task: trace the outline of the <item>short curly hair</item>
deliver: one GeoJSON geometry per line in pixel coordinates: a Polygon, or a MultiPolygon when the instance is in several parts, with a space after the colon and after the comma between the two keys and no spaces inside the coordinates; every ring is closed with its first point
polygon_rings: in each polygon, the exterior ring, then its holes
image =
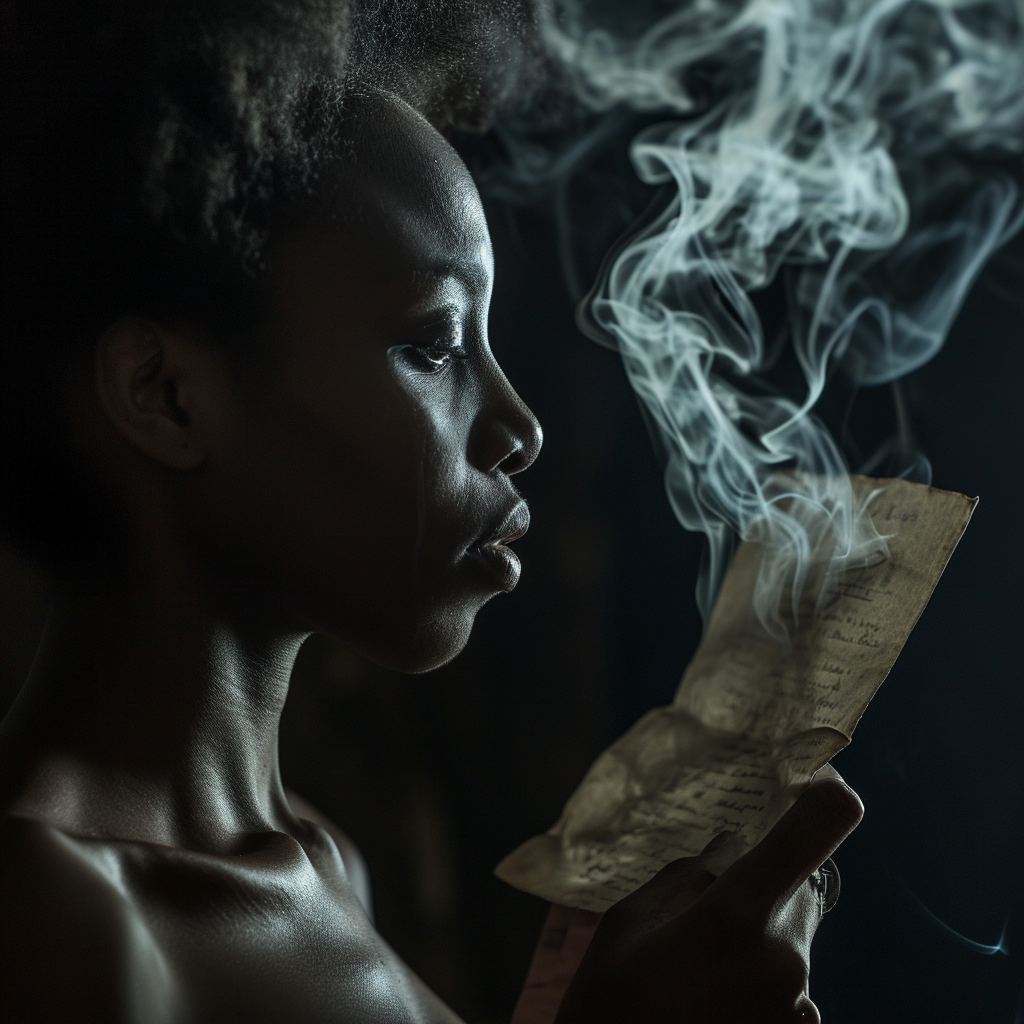
{"type": "Polygon", "coordinates": [[[398,92],[440,127],[480,129],[513,86],[516,70],[497,56],[530,35],[531,0],[237,0],[0,0],[0,288],[4,312],[0,332],[0,475],[0,534],[57,572],[109,553],[109,512],[73,465],[58,417],[60,368],[117,317],[128,314],[197,323],[223,339],[251,336],[262,314],[260,282],[266,244],[286,210],[316,190],[345,154],[345,97],[351,89],[382,88],[398,92]]]}

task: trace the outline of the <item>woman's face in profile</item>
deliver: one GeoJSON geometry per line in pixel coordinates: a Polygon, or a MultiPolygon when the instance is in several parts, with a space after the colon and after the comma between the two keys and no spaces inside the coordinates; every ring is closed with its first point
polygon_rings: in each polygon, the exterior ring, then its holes
{"type": "Polygon", "coordinates": [[[339,186],[336,215],[317,218],[280,239],[272,254],[270,279],[277,316],[264,368],[238,389],[236,413],[224,427],[225,456],[209,480],[203,534],[213,555],[278,596],[298,626],[337,633],[368,657],[392,667],[418,672],[443,663],[462,650],[480,606],[518,579],[518,560],[498,543],[524,533],[529,518],[510,477],[532,463],[542,442],[539,424],[503,375],[488,346],[487,323],[493,268],[489,236],[476,189],[459,157],[433,129],[396,100],[378,98],[360,103],[354,165],[339,186]]]}

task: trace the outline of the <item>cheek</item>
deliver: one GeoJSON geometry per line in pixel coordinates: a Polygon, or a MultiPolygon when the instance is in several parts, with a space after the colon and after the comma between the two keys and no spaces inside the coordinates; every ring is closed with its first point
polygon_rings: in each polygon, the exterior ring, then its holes
{"type": "Polygon", "coordinates": [[[398,668],[420,670],[447,661],[466,643],[476,611],[492,593],[481,587],[464,554],[487,527],[482,474],[473,472],[466,459],[466,441],[472,421],[472,401],[449,381],[420,382],[416,389],[388,374],[355,371],[351,366],[339,386],[339,375],[310,377],[247,402],[236,420],[243,425],[226,438],[210,467],[205,503],[207,550],[223,564],[226,558],[244,576],[276,594],[305,627],[335,633],[373,659],[398,668]]]}
{"type": "Polygon", "coordinates": [[[407,397],[409,415],[415,437],[417,488],[417,571],[424,584],[431,578],[441,583],[461,561],[467,549],[479,538],[484,526],[478,495],[480,480],[467,460],[467,442],[475,411],[472,390],[462,386],[453,373],[446,378],[423,383],[407,397]]]}
{"type": "Polygon", "coordinates": [[[410,577],[417,532],[417,440],[388,380],[355,373],[335,375],[310,376],[272,391],[267,387],[245,404],[238,418],[241,425],[223,444],[208,468],[208,503],[216,534],[211,540],[252,573],[287,589],[291,600],[306,605],[310,612],[348,604],[350,613],[374,602],[385,585],[402,586],[402,577],[410,577]]]}
{"type": "Polygon", "coordinates": [[[492,582],[482,576],[479,564],[466,552],[478,542],[493,517],[485,475],[474,470],[467,459],[467,443],[475,408],[471,389],[459,387],[455,374],[443,379],[415,381],[416,388],[406,386],[404,403],[415,467],[415,539],[410,563],[401,567],[391,581],[389,607],[403,605],[411,611],[391,641],[406,648],[392,664],[417,671],[435,667],[453,658],[466,644],[479,608],[496,592],[492,582]]]}
{"type": "Polygon", "coordinates": [[[396,404],[380,389],[373,389],[374,401],[366,401],[363,395],[333,406],[311,420],[295,424],[280,452],[281,493],[302,501],[302,511],[294,509],[292,523],[305,534],[299,541],[337,581],[360,588],[364,600],[370,600],[369,586],[379,591],[390,578],[397,581],[409,574],[416,542],[418,474],[417,441],[396,404]]]}

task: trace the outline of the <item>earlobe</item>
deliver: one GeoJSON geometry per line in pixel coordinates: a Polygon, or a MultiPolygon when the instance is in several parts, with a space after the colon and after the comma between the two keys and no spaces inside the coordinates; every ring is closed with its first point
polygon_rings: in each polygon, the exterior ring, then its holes
{"type": "Polygon", "coordinates": [[[125,318],[112,325],[99,340],[96,352],[96,384],[100,401],[109,419],[135,447],[156,461],[170,468],[184,470],[198,468],[205,455],[188,408],[187,380],[189,367],[185,352],[187,342],[154,323],[138,318],[125,318]]]}

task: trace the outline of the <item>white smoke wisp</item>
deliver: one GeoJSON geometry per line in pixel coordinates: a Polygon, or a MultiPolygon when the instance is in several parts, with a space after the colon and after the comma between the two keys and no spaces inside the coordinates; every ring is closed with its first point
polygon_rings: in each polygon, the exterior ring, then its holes
{"type": "Polygon", "coordinates": [[[770,633],[784,639],[787,594],[794,614],[805,587],[838,569],[879,558],[886,550],[865,509],[855,504],[843,455],[812,409],[837,365],[865,385],[890,382],[925,363],[939,350],[964,298],[989,255],[1022,225],[1019,189],[1005,168],[1024,146],[1024,23],[1014,0],[986,3],[930,0],[690,0],[632,39],[594,26],[577,0],[541,10],[543,36],[583,102],[596,112],[620,107],[661,112],[676,119],[644,130],[631,144],[632,163],[643,182],[672,186],[670,205],[608,260],[580,321],[613,341],[667,453],[666,488],[681,525],[707,534],[711,554],[698,587],[698,602],[706,619],[727,565],[733,536],[764,542],[765,556],[755,597],[755,610],[770,633]],[[783,273],[788,281],[790,337],[807,389],[799,401],[743,386],[766,362],[765,333],[750,295],[783,273]]]}

